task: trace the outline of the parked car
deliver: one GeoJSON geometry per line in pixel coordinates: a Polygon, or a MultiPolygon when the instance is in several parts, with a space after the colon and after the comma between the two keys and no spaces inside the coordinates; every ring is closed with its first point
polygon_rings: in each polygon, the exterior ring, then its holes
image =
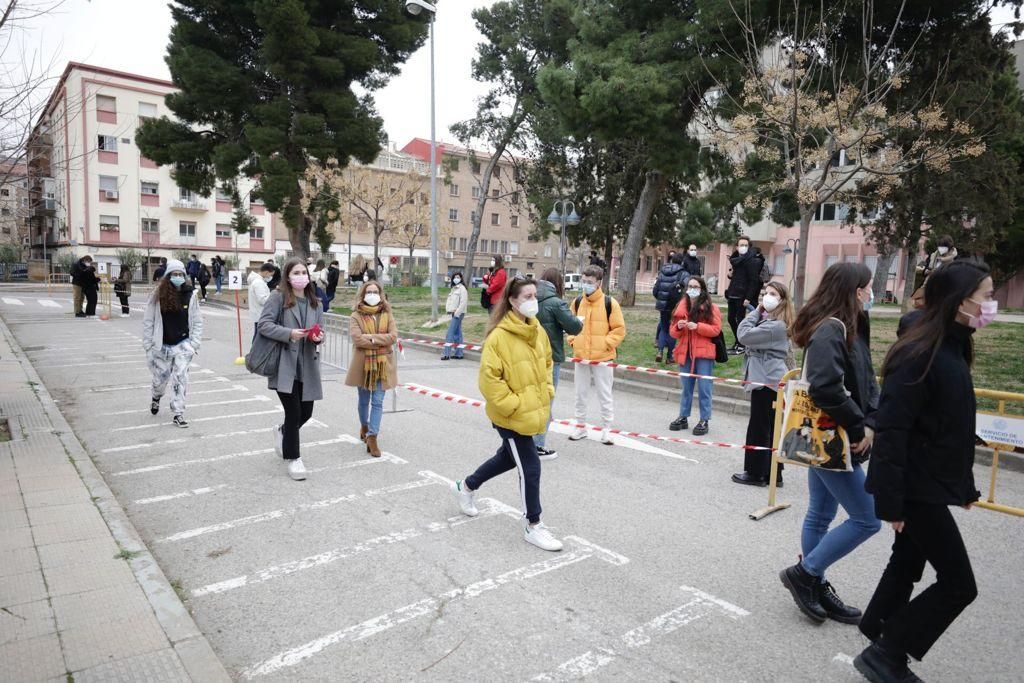
{"type": "Polygon", "coordinates": [[[581,290],[581,279],[582,275],[579,273],[566,273],[564,276],[564,291],[572,291],[581,290]]]}
{"type": "Polygon", "coordinates": [[[19,263],[15,264],[11,264],[10,274],[8,274],[5,264],[0,264],[0,280],[6,281],[13,280],[26,280],[28,276],[28,272],[27,265],[23,263],[19,263]]]}
{"type": "Polygon", "coordinates": [[[483,288],[484,286],[483,278],[479,276],[473,276],[471,279],[471,287],[483,288]]]}

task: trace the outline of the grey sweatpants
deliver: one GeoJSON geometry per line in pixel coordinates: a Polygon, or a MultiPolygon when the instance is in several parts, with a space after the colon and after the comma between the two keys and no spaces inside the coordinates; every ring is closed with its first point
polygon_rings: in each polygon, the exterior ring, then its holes
{"type": "Polygon", "coordinates": [[[173,346],[164,345],[159,348],[152,349],[148,354],[148,365],[153,376],[152,389],[152,398],[158,401],[163,395],[169,382],[172,386],[170,405],[171,410],[174,415],[183,415],[185,410],[185,404],[188,386],[188,368],[194,354],[191,344],[187,340],[173,346]]]}

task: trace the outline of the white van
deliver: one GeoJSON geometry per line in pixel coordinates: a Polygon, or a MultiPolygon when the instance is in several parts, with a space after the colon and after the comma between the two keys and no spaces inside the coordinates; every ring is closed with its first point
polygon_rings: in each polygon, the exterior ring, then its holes
{"type": "Polygon", "coordinates": [[[582,289],[581,282],[582,275],[578,273],[568,273],[564,275],[564,282],[563,286],[565,291],[574,291],[582,289]]]}

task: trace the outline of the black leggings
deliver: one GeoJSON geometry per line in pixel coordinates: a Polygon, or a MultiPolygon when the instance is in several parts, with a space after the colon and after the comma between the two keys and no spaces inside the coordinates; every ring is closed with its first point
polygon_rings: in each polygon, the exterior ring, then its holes
{"type": "Polygon", "coordinates": [[[312,416],[314,401],[302,401],[303,383],[296,380],[292,385],[290,393],[277,392],[285,413],[284,423],[282,428],[283,438],[283,447],[284,459],[293,460],[300,457],[300,429],[312,416]]]}
{"type": "Polygon", "coordinates": [[[94,316],[96,312],[98,293],[97,289],[84,289],[84,295],[86,299],[86,303],[85,314],[88,316],[94,316]]]}
{"type": "MultiPolygon", "coordinates": [[[[772,447],[773,441],[775,418],[776,414],[774,404],[776,397],[776,391],[766,387],[759,387],[750,393],[750,415],[746,435],[746,445],[772,447]]],[[[768,480],[770,474],[771,452],[764,450],[745,450],[744,469],[750,476],[768,480]]],[[[779,468],[780,473],[782,469],[781,462],[779,468]]]]}
{"type": "Polygon", "coordinates": [[[130,311],[128,300],[128,294],[119,294],[117,295],[121,305],[121,310],[122,314],[128,314],[130,311]]]}

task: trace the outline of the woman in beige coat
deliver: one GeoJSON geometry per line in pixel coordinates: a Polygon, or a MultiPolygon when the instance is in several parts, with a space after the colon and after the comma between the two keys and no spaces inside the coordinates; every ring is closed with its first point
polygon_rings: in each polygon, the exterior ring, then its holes
{"type": "Polygon", "coordinates": [[[350,335],[352,340],[353,352],[346,379],[346,385],[358,387],[358,412],[361,425],[360,437],[366,444],[368,452],[374,457],[381,457],[378,441],[385,392],[397,386],[397,369],[394,356],[398,333],[391,307],[384,297],[381,285],[376,281],[368,281],[361,286],[350,320],[350,335]]]}

